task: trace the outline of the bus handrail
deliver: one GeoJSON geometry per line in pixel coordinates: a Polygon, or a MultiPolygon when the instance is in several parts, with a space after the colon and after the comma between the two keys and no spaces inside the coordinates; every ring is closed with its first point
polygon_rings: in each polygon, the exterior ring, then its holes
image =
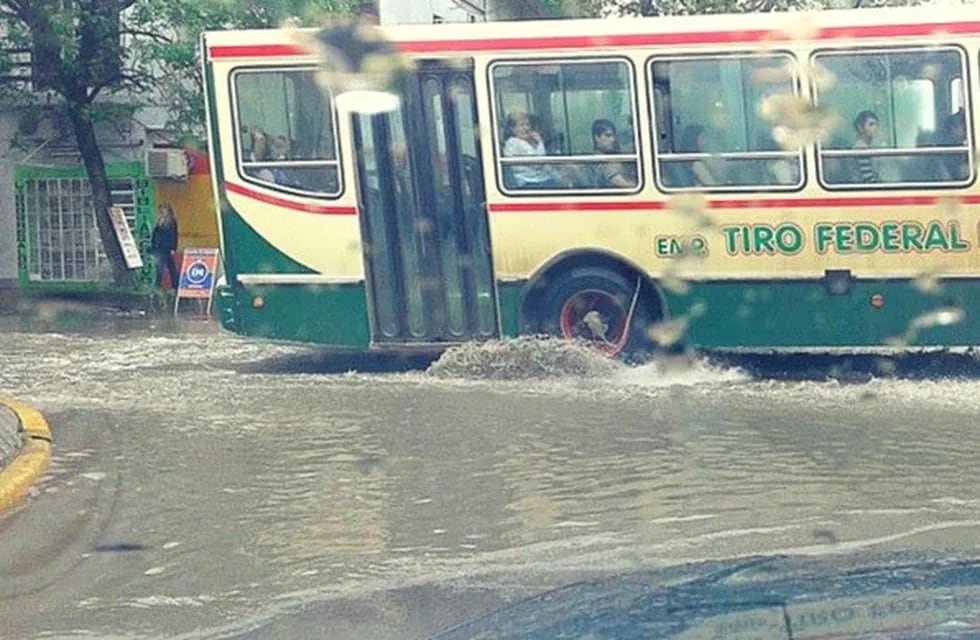
{"type": "Polygon", "coordinates": [[[339,165],[339,160],[281,160],[277,161],[245,161],[241,163],[243,167],[250,168],[281,167],[308,167],[335,166],[339,165]]]}
{"type": "MultiPolygon", "coordinates": [[[[563,156],[532,156],[506,157],[500,158],[500,162],[505,165],[516,164],[571,164],[594,163],[623,162],[638,162],[638,157],[634,155],[614,154],[591,154],[589,155],[563,156]]],[[[750,159],[767,159],[796,158],[800,156],[800,151],[748,151],[746,152],[695,153],[662,153],[658,155],[659,160],[667,162],[677,162],[711,158],[750,159]]]]}
{"type": "Polygon", "coordinates": [[[968,153],[970,148],[966,146],[951,146],[935,147],[924,147],[884,148],[850,149],[820,149],[819,154],[824,157],[850,157],[873,156],[898,156],[921,155],[936,155],[956,153],[968,153]]]}
{"type": "Polygon", "coordinates": [[[729,159],[761,159],[759,160],[788,158],[793,159],[797,158],[801,155],[800,151],[755,151],[733,152],[705,153],[659,153],[658,160],[665,162],[677,162],[716,158],[729,159]]]}

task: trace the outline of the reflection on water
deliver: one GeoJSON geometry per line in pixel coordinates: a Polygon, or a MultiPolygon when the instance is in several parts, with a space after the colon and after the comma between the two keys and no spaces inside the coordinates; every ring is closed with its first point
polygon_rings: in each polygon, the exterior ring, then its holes
{"type": "MultiPolygon", "coordinates": [[[[135,606],[181,611],[196,606],[198,629],[271,607],[308,602],[356,590],[479,576],[538,575],[569,570],[610,572],[645,565],[786,550],[817,552],[864,546],[931,546],[937,543],[975,551],[979,446],[972,430],[980,405],[980,383],[972,380],[871,379],[861,384],[761,379],[699,359],[665,361],[631,368],[585,353],[549,353],[547,343],[526,346],[511,362],[487,360],[488,347],[458,357],[467,365],[453,373],[444,360],[424,372],[312,374],[318,352],[309,347],[252,342],[217,333],[155,335],[139,332],[115,336],[0,333],[0,388],[56,415],[110,415],[122,455],[98,462],[61,447],[46,486],[86,481],[108,470],[122,478],[118,498],[100,506],[111,521],[129,523],[124,542],[141,545],[140,552],[101,555],[141,559],[138,567],[104,566],[99,571],[133,571],[131,589],[93,592],[80,616],[96,619],[135,606]],[[520,374],[523,361],[548,372],[532,376],[520,374]],[[185,604],[212,601],[220,596],[221,607],[185,604]]],[[[74,424],[55,423],[55,432],[72,430],[74,424]]],[[[30,508],[45,509],[43,491],[30,508]]],[[[57,619],[33,630],[61,628],[57,619]]]]}

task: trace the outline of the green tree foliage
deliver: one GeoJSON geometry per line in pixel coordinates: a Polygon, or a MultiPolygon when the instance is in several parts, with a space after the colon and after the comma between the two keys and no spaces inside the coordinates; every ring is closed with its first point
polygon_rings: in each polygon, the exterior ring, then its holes
{"type": "Polygon", "coordinates": [[[155,96],[156,104],[164,109],[170,118],[169,127],[179,134],[198,137],[204,132],[204,97],[199,46],[200,33],[208,30],[268,28],[286,25],[301,26],[319,26],[330,20],[350,17],[366,4],[363,0],[213,0],[206,2],[187,0],[137,0],[133,12],[133,21],[143,26],[146,33],[155,35],[133,42],[132,47],[142,59],[156,67],[157,89],[155,96]]]}
{"type": "Polygon", "coordinates": [[[565,0],[565,5],[574,4],[573,13],[564,14],[577,17],[584,15],[596,16],[609,15],[634,16],[690,15],[730,13],[768,12],[775,11],[859,8],[863,7],[904,6],[918,3],[914,0],[583,0],[577,1],[565,0]]]}
{"type": "Polygon", "coordinates": [[[500,20],[550,19],[561,18],[592,17],[601,14],[602,4],[600,0],[497,0],[495,4],[496,8],[494,18],[500,20]]]}

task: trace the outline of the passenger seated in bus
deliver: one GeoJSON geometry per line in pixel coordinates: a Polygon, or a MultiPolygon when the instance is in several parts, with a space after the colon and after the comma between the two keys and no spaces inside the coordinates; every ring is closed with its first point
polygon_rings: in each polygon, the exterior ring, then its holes
{"type": "MultiPolygon", "coordinates": [[[[722,184],[718,170],[711,168],[706,160],[698,159],[685,164],[690,182],[689,186],[714,186],[722,184]]],[[[700,125],[689,125],[684,128],[681,136],[679,153],[704,153],[707,149],[705,128],[700,125]]]]}
{"type": "MultiPolygon", "coordinates": [[[[857,138],[851,149],[870,149],[874,143],[879,131],[880,120],[875,113],[869,110],[864,110],[857,114],[853,124],[857,134],[857,138]]],[[[882,182],[872,157],[868,155],[856,155],[852,157],[851,172],[851,182],[868,184],[882,182]]]]}
{"type": "MultiPolygon", "coordinates": [[[[505,126],[505,140],[502,154],[506,157],[542,157],[547,155],[542,134],[531,126],[531,117],[526,111],[511,111],[507,116],[505,126]]],[[[546,164],[524,163],[504,166],[507,186],[522,189],[537,189],[560,188],[564,185],[553,167],[546,164]]]]}
{"type": "MultiPolygon", "coordinates": [[[[247,135],[248,142],[245,146],[246,148],[244,157],[246,162],[254,163],[267,162],[271,157],[271,148],[269,144],[268,139],[263,129],[256,125],[251,128],[247,135]]],[[[246,167],[244,172],[248,175],[259,179],[267,179],[262,175],[263,167],[246,167]]]]}
{"type": "MultiPolygon", "coordinates": [[[[943,122],[942,130],[937,139],[937,146],[943,147],[964,148],[967,143],[967,135],[964,110],[962,109],[946,117],[943,122]]],[[[960,153],[952,153],[941,156],[941,179],[947,181],[961,181],[969,177],[970,170],[968,157],[965,151],[960,153]]]]}
{"type": "MultiPolygon", "coordinates": [[[[616,161],[591,164],[588,168],[590,186],[597,188],[631,188],[636,186],[637,180],[635,166],[616,161]]],[[[595,154],[619,154],[619,148],[615,126],[609,119],[598,119],[593,122],[591,129],[594,150],[595,154]]]]}
{"type": "MultiPolygon", "coordinates": [[[[259,126],[254,126],[250,132],[251,144],[251,149],[248,155],[248,160],[252,162],[259,162],[263,163],[287,160],[289,158],[291,145],[289,139],[282,135],[272,137],[259,126]]],[[[286,176],[283,168],[272,166],[246,168],[247,173],[265,182],[282,184],[286,176]]]]}
{"type": "MultiPolygon", "coordinates": [[[[283,135],[278,135],[271,139],[270,148],[269,159],[274,162],[280,162],[288,160],[291,154],[291,144],[288,138],[283,135]]],[[[261,179],[279,184],[285,184],[287,177],[287,170],[277,166],[263,168],[260,174],[261,179]]]]}
{"type": "Polygon", "coordinates": [[[288,160],[291,154],[291,144],[288,138],[283,135],[278,135],[273,140],[271,146],[273,160],[288,160]]]}
{"type": "Polygon", "coordinates": [[[545,150],[545,155],[559,155],[563,153],[563,146],[564,142],[562,134],[551,131],[546,128],[542,119],[535,114],[529,113],[527,115],[529,124],[532,131],[536,132],[540,138],[545,150]]]}
{"type": "Polygon", "coordinates": [[[246,156],[247,160],[253,162],[261,162],[265,160],[270,152],[269,146],[263,129],[255,124],[248,133],[249,144],[247,146],[248,150],[246,156]]]}
{"type": "MultiPolygon", "coordinates": [[[[265,137],[267,150],[261,160],[265,162],[271,162],[284,161],[289,159],[291,145],[288,139],[284,135],[280,135],[270,138],[267,134],[265,137]]],[[[286,177],[286,173],[283,168],[276,166],[266,166],[259,169],[256,175],[259,179],[268,182],[280,184],[284,184],[286,177]]]]}

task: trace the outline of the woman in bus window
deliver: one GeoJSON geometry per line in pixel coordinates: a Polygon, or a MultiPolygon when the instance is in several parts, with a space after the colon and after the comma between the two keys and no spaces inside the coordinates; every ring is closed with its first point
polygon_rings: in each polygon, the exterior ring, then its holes
{"type": "MultiPolygon", "coordinates": [[[[869,110],[859,112],[853,123],[857,134],[857,139],[851,149],[870,149],[874,143],[879,131],[880,120],[875,113],[869,110]]],[[[877,183],[881,180],[871,156],[867,155],[854,155],[853,160],[851,181],[855,183],[877,183]]]]}
{"type": "MultiPolygon", "coordinates": [[[[540,157],[547,155],[542,135],[532,127],[529,113],[522,111],[512,111],[507,116],[505,126],[505,141],[502,152],[505,157],[517,157],[521,156],[540,157]]],[[[538,189],[559,188],[564,186],[553,168],[545,164],[522,164],[506,166],[506,172],[513,186],[522,189],[538,189]]]]}
{"type": "Polygon", "coordinates": [[[267,159],[270,152],[268,140],[263,128],[256,125],[252,127],[249,133],[249,142],[246,156],[248,161],[255,162],[260,162],[267,159]]]}

